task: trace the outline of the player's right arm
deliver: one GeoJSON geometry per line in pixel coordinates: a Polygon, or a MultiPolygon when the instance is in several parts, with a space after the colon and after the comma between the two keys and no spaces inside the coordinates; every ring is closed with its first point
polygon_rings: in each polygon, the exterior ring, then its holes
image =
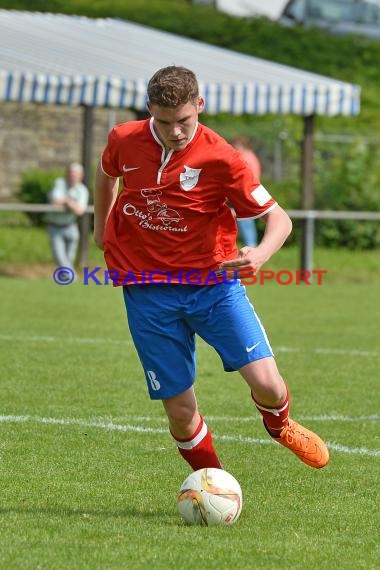
{"type": "Polygon", "coordinates": [[[108,176],[103,170],[100,161],[97,168],[96,175],[94,199],[94,239],[97,246],[101,249],[103,249],[103,239],[105,227],[108,218],[117,197],[118,191],[118,178],[108,176]]]}

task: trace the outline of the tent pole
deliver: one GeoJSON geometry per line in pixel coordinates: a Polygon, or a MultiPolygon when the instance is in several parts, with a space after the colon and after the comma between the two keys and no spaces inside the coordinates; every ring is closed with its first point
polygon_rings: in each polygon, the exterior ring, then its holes
{"type": "MultiPolygon", "coordinates": [[[[302,143],[301,159],[302,187],[301,206],[302,210],[314,210],[314,204],[313,169],[313,151],[314,115],[304,116],[304,127],[302,143]]],[[[308,217],[301,220],[300,266],[302,270],[312,271],[313,261],[314,237],[314,217],[308,217]]]]}
{"type": "MultiPolygon", "coordinates": [[[[94,116],[93,107],[87,106],[83,106],[83,126],[82,149],[82,163],[84,167],[84,183],[90,190],[91,180],[91,166],[92,158],[93,136],[93,114],[94,116]]],[[[90,214],[86,213],[80,218],[79,224],[80,228],[80,240],[79,263],[82,268],[85,265],[88,259],[88,253],[89,235],[91,227],[90,218],[90,214]]]]}

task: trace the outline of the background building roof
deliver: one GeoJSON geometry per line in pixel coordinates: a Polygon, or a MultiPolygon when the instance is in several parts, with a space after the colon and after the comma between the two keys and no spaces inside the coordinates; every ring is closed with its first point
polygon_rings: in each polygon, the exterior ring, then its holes
{"type": "Polygon", "coordinates": [[[146,110],[146,88],[149,78],[158,68],[174,64],[189,67],[197,73],[202,94],[206,100],[206,112],[213,114],[221,112],[240,114],[292,113],[304,116],[315,114],[326,115],[357,115],[360,107],[360,87],[348,83],[228,50],[133,23],[112,19],[90,19],[85,17],[33,12],[24,12],[0,10],[0,101],[14,101],[72,105],[105,106],[146,110]]]}

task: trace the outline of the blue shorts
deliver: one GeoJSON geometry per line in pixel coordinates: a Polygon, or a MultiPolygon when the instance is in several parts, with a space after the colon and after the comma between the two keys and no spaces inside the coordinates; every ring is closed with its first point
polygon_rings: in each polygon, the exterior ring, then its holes
{"type": "Polygon", "coordinates": [[[131,285],[123,287],[124,297],[130,331],[145,373],[149,392],[151,399],[166,399],[182,393],[193,385],[196,371],[195,356],[195,333],[203,339],[216,350],[222,360],[225,371],[234,371],[251,362],[273,355],[266,333],[246,293],[245,287],[238,282],[233,284],[223,283],[207,286],[164,284],[131,285]]]}

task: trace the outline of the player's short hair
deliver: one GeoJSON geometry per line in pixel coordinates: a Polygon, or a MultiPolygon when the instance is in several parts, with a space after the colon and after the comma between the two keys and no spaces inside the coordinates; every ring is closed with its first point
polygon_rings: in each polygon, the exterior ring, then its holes
{"type": "Polygon", "coordinates": [[[189,102],[195,102],[199,96],[199,88],[196,76],[192,71],[184,67],[172,65],[158,70],[151,78],[148,84],[147,94],[149,102],[165,107],[177,107],[185,104],[189,102]]]}

